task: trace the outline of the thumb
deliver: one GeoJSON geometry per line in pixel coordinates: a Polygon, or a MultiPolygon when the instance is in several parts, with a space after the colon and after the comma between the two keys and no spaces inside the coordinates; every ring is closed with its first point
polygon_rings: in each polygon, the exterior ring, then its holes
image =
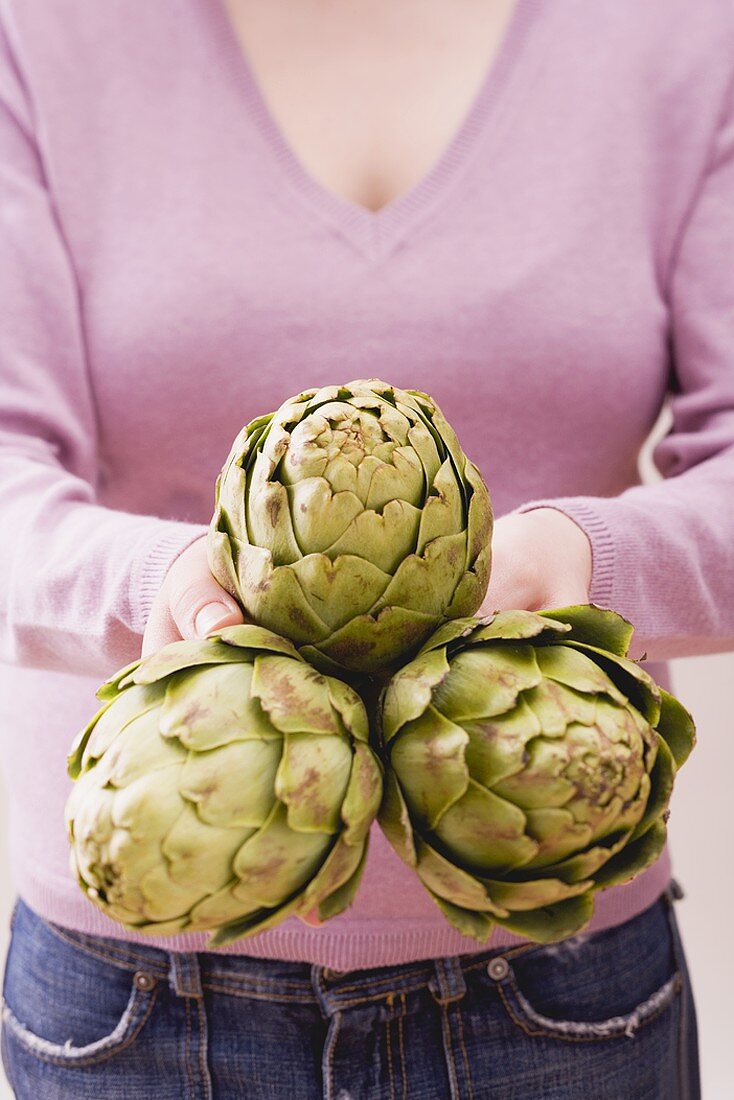
{"type": "Polygon", "coordinates": [[[169,607],[171,616],[182,638],[188,639],[202,638],[226,626],[241,624],[245,621],[242,611],[236,602],[216,581],[211,575],[198,573],[194,576],[178,578],[169,595],[169,607]]]}

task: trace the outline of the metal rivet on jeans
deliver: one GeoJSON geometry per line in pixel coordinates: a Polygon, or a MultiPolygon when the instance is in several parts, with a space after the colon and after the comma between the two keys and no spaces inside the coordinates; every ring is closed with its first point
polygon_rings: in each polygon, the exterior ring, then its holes
{"type": "Polygon", "coordinates": [[[337,980],[346,975],[347,971],[340,970],[327,967],[323,969],[323,978],[328,981],[337,980]]]}
{"type": "Polygon", "coordinates": [[[510,967],[506,958],[499,956],[491,959],[487,966],[487,972],[490,977],[497,981],[503,980],[509,972],[510,967]]]}
{"type": "Polygon", "coordinates": [[[153,989],[156,983],[155,977],[149,973],[144,971],[139,971],[135,973],[133,981],[137,989],[144,991],[149,991],[153,989]]]}

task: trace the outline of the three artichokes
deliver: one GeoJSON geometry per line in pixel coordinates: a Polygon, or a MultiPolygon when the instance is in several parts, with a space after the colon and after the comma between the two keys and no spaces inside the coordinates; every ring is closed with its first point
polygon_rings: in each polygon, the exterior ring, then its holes
{"type": "Polygon", "coordinates": [[[175,643],[115,674],[97,693],[104,706],[77,738],[68,761],[76,782],[65,811],[73,871],[86,895],[111,918],[139,932],[162,935],[208,930],[216,947],[314,909],[325,920],[349,906],[360,881],[374,819],[456,929],[484,942],[495,924],[539,942],[562,939],[589,923],[595,891],[631,878],[656,858],[665,840],[667,807],[676,770],[685,760],[696,737],[690,714],[627,656],[632,626],[613,612],[588,605],[542,612],[510,611],[475,620],[489,580],[492,512],[485,484],[431,397],[371,379],[304,392],[242,429],[217,480],[208,542],[211,571],[255,624],[228,628],[205,640],[175,643]]]}

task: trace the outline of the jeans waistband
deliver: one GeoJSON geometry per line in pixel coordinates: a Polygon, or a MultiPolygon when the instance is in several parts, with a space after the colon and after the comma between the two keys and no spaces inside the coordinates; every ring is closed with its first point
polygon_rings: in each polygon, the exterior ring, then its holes
{"type": "MultiPolygon", "coordinates": [[[[466,976],[487,966],[492,959],[526,957],[546,949],[546,945],[529,943],[470,954],[365,970],[338,971],[312,964],[206,952],[194,953],[172,952],[112,938],[92,936],[48,922],[34,912],[20,899],[13,914],[13,926],[19,916],[42,923],[58,938],[111,965],[133,972],[138,983],[165,980],[178,996],[200,998],[208,990],[252,999],[305,1004],[318,1003],[326,1016],[358,1004],[389,1000],[427,988],[438,1003],[448,1003],[463,996],[466,988],[466,976]]],[[[679,896],[679,887],[672,881],[656,904],[670,903],[679,896]]],[[[632,920],[644,920],[647,910],[632,920]]],[[[589,934],[581,932],[574,940],[589,934]]]]}

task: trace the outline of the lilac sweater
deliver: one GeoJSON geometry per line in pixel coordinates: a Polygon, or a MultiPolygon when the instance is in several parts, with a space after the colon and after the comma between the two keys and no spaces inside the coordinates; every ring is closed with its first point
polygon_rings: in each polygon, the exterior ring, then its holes
{"type": "MultiPolygon", "coordinates": [[[[627,615],[663,684],[666,657],[724,650],[734,644],[734,6],[726,0],[520,0],[501,51],[462,125],[429,174],[376,215],[330,194],[305,174],[272,121],[218,0],[0,0],[0,742],[11,806],[10,839],[17,888],[32,907],[63,926],[132,939],[85,900],[69,873],[63,818],[68,744],[96,707],[94,689],[102,678],[137,656],[150,605],[172,560],[203,530],[212,510],[214,478],[240,425],[304,388],[372,374],[434,394],[490,484],[497,515],[545,500],[577,520],[594,547],[591,599],[627,615]],[[653,456],[665,480],[640,486],[636,457],[668,394],[674,425],[653,456]]],[[[296,921],[226,949],[238,953],[311,960],[343,970],[479,949],[448,926],[416,880],[376,833],[362,889],[350,911],[318,930],[296,921]]],[[[592,929],[622,921],[654,901],[670,873],[667,853],[638,880],[600,895],[592,929]]],[[[149,942],[188,950],[204,948],[204,935],[149,942]]]]}

